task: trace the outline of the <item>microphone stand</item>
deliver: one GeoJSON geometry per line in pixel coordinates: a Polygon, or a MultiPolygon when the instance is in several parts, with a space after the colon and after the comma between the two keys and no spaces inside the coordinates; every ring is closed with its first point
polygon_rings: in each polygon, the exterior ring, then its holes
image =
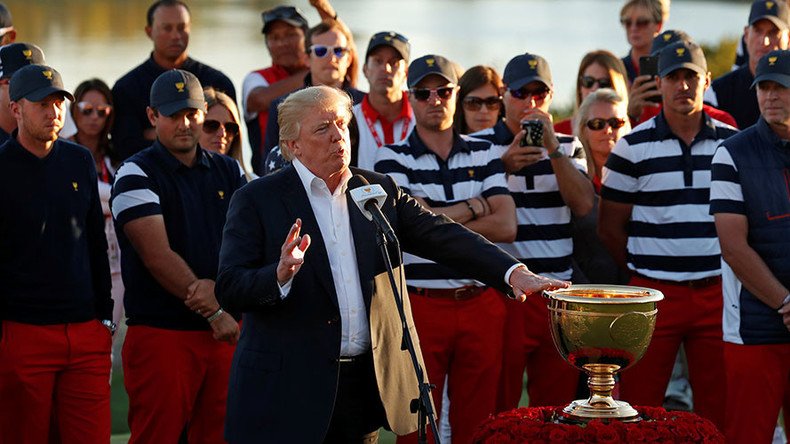
{"type": "MultiPolygon", "coordinates": [[[[381,250],[399,314],[403,333],[401,349],[408,350],[412,361],[419,387],[419,398],[411,400],[410,407],[411,413],[418,413],[418,444],[427,444],[426,418],[430,425],[436,444],[441,444],[435,415],[429,394],[434,385],[425,381],[424,372],[419,363],[413,341],[408,328],[402,297],[399,292],[387,246],[387,236],[377,225],[377,243],[381,250]]],[[[399,246],[396,238],[394,242],[397,251],[399,251],[399,246]]]]}

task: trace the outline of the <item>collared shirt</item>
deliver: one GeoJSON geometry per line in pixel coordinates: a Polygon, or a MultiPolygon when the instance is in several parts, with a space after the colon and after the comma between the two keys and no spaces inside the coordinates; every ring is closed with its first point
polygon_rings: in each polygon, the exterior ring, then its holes
{"type": "Polygon", "coordinates": [[[634,205],[628,227],[628,268],[648,277],[676,281],[695,280],[720,275],[720,249],[713,220],[709,213],[710,168],[712,156],[720,142],[736,133],[736,129],[711,118],[703,112],[704,123],[691,144],[687,145],[672,132],[662,113],[640,125],[617,142],[603,169],[601,195],[603,199],[634,205]]]}
{"type": "Polygon", "coordinates": [[[207,330],[211,328],[203,317],[189,310],[180,298],[168,292],[152,275],[126,236],[123,228],[126,223],[147,216],[162,215],[170,248],[182,258],[199,279],[216,279],[222,231],[229,203],[234,192],[247,181],[236,159],[197,148],[195,165],[187,166],[178,160],[157,140],[152,146],[132,156],[118,169],[112,193],[111,206],[121,250],[122,272],[125,289],[124,301],[129,325],[143,325],[178,330],[207,330]]]}
{"type": "MultiPolygon", "coordinates": [[[[341,356],[354,356],[362,354],[370,350],[371,344],[369,321],[362,293],[355,247],[350,224],[346,190],[352,174],[347,168],[338,187],[331,193],[324,181],[316,176],[298,160],[294,158],[293,165],[305,189],[327,250],[329,262],[341,318],[341,356]]],[[[284,298],[287,297],[292,280],[280,288],[284,298]]]]}
{"type": "Polygon", "coordinates": [[[412,109],[408,99],[408,93],[404,91],[400,113],[393,122],[386,121],[380,113],[371,106],[367,94],[361,102],[353,107],[353,113],[356,120],[359,133],[356,167],[373,171],[377,150],[383,146],[400,142],[406,138],[413,128],[415,123],[412,109]]]}
{"type": "MultiPolygon", "coordinates": [[[[152,54],[147,60],[130,71],[118,80],[112,87],[114,124],[112,130],[113,147],[120,157],[124,159],[151,145],[152,141],[144,139],[143,134],[146,129],[152,128],[146,113],[146,109],[149,104],[150,90],[157,77],[168,70],[155,63],[152,54]]],[[[225,93],[236,102],[236,94],[234,86],[230,79],[223,73],[207,65],[188,57],[179,68],[192,73],[197,77],[203,87],[210,86],[225,93]]]]}
{"type": "Polygon", "coordinates": [[[739,128],[746,128],[756,123],[760,115],[755,89],[751,88],[754,78],[747,64],[714,80],[709,88],[705,92],[704,98],[705,102],[734,116],[739,128]]]}
{"type": "MultiPolygon", "coordinates": [[[[408,138],[400,143],[383,147],[377,151],[376,171],[390,175],[404,191],[414,196],[423,198],[430,207],[445,207],[479,196],[488,197],[508,194],[504,170],[500,157],[489,142],[454,133],[453,138],[453,145],[446,161],[442,159],[426,146],[419,136],[417,131],[412,131],[408,138]]],[[[469,285],[480,285],[477,281],[462,275],[447,267],[408,253],[403,255],[408,284],[416,287],[427,288],[457,288],[469,285]]]]}
{"type": "MultiPolygon", "coordinates": [[[[541,160],[513,174],[508,175],[508,188],[515,202],[518,227],[515,242],[498,245],[527,265],[531,271],[554,278],[567,280],[571,278],[573,245],[571,229],[571,211],[562,198],[556,176],[548,156],[544,153],[541,160]]],[[[493,127],[471,135],[489,141],[494,144],[499,156],[503,155],[515,137],[504,121],[500,121],[493,127]]],[[[586,174],[587,167],[580,142],[575,137],[561,134],[557,134],[561,152],[570,157],[577,169],[586,174]]]]}
{"type": "MultiPolygon", "coordinates": [[[[710,214],[724,213],[737,214],[746,217],[748,226],[747,236],[750,247],[761,257],[772,274],[786,286],[790,286],[790,194],[787,183],[790,178],[790,147],[786,141],[781,140],[764,119],[760,118],[756,124],[722,143],[714,154],[711,169],[710,214]]],[[[723,315],[722,319],[723,337],[725,341],[738,344],[790,344],[790,334],[774,308],[765,304],[744,287],[738,277],[726,262],[722,260],[723,315]]]]}

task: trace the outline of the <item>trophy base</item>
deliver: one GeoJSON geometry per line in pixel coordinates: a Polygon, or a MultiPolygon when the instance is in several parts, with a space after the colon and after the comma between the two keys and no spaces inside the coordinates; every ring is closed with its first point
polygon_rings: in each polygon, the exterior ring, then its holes
{"type": "Polygon", "coordinates": [[[574,401],[563,409],[563,414],[558,418],[560,422],[565,423],[584,424],[593,420],[614,420],[624,422],[639,422],[641,419],[637,411],[626,402],[614,400],[613,398],[604,398],[598,397],[591,403],[592,399],[582,399],[574,401]]]}

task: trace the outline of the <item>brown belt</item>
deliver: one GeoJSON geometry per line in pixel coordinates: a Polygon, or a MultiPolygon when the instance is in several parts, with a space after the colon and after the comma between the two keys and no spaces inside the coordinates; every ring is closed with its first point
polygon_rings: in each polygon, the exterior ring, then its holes
{"type": "Polygon", "coordinates": [[[438,298],[458,300],[458,301],[470,299],[477,296],[485,291],[488,287],[474,286],[466,286],[458,288],[448,289],[440,289],[420,288],[408,286],[409,293],[430,298],[438,298]]]}
{"type": "Polygon", "coordinates": [[[642,279],[666,285],[680,286],[692,288],[703,288],[722,283],[721,282],[721,276],[714,276],[695,280],[679,281],[664,280],[650,277],[637,273],[633,273],[634,276],[642,279]]]}

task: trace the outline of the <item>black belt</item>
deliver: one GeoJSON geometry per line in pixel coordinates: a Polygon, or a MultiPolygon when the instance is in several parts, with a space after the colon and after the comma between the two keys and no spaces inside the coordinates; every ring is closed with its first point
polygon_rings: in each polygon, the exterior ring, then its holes
{"type": "Polygon", "coordinates": [[[413,294],[430,298],[438,298],[458,300],[458,301],[470,299],[483,293],[488,287],[474,286],[466,286],[458,288],[448,289],[440,289],[420,288],[409,286],[407,288],[410,293],[413,294]]]}
{"type": "Polygon", "coordinates": [[[633,276],[646,280],[666,285],[679,286],[693,288],[703,288],[719,284],[721,283],[721,276],[714,276],[693,280],[679,281],[675,281],[653,278],[634,272],[633,276]]]}
{"type": "Polygon", "coordinates": [[[335,360],[341,364],[354,364],[368,361],[372,359],[372,352],[362,354],[353,356],[341,356],[335,360]]]}

